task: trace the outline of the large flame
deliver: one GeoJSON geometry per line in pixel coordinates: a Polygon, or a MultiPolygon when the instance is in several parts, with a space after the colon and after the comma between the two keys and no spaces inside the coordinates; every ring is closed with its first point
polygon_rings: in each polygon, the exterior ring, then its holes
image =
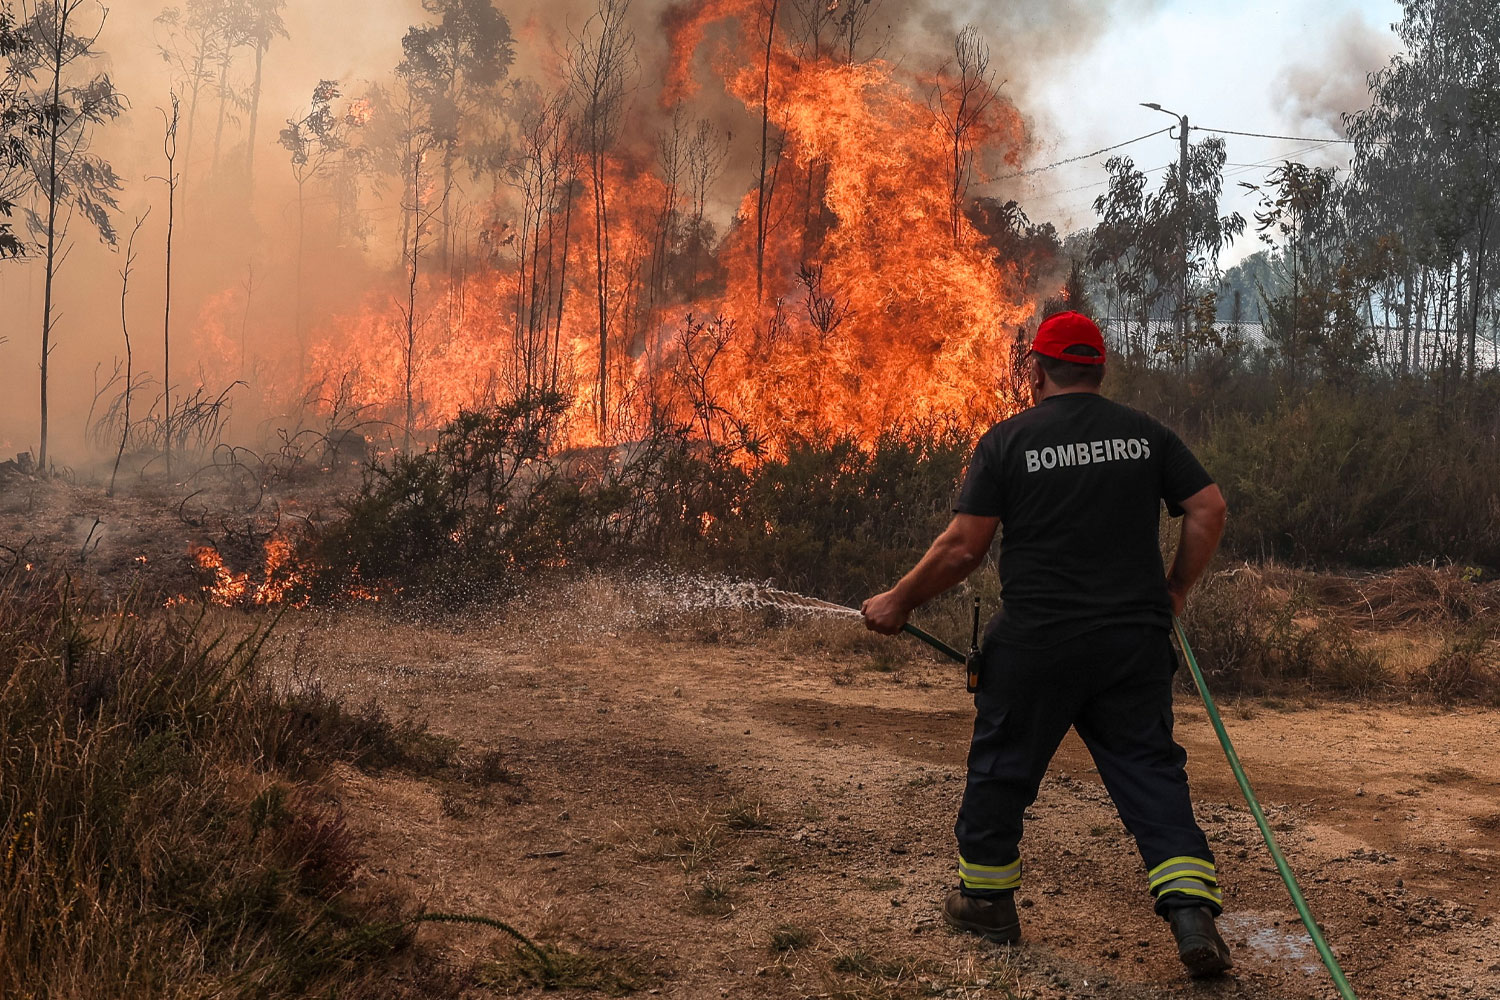
{"type": "MultiPolygon", "coordinates": [[[[645,274],[669,194],[645,150],[613,154],[606,167],[611,248],[606,280],[610,313],[607,347],[608,420],[601,426],[596,395],[600,358],[593,206],[581,166],[560,245],[557,204],[530,220],[512,205],[497,204],[492,265],[455,287],[445,276],[422,277],[410,360],[405,321],[391,289],[371,293],[363,306],[316,329],[303,374],[304,385],[338,385],[346,400],[398,425],[406,417],[408,360],[416,423],[429,431],[464,408],[512,395],[537,377],[538,367],[574,400],[566,434],[572,444],[625,439],[664,413],[719,441],[755,442],[774,454],[789,438],[847,434],[867,441],[893,426],[940,421],[976,430],[1015,407],[1006,391],[1015,333],[1033,314],[1018,263],[997,260],[993,249],[952,203],[953,138],[928,103],[933,80],[916,79],[883,60],[854,65],[827,55],[810,59],[773,30],[766,77],[766,25],[755,3],[721,0],[674,10],[667,22],[674,64],[661,98],[672,103],[690,97],[693,67],[712,23],[729,26],[709,58],[728,90],[759,120],[763,106],[780,148],[768,197],[754,180],[724,241],[710,251],[717,272],[728,276],[714,295],[657,295],[645,274]],[[764,273],[757,275],[757,231],[765,219],[764,273]],[[539,309],[536,289],[561,289],[539,309]]],[[[996,98],[967,136],[985,158],[1016,160],[1025,138],[1020,116],[1008,101],[996,98]]]]}

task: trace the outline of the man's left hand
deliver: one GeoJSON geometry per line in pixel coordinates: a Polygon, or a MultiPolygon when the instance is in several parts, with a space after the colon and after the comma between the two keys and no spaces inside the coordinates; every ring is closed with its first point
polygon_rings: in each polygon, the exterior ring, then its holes
{"type": "Polygon", "coordinates": [[[909,618],[909,610],[897,597],[894,591],[888,591],[865,600],[860,608],[866,628],[881,634],[891,635],[899,633],[909,618]]]}

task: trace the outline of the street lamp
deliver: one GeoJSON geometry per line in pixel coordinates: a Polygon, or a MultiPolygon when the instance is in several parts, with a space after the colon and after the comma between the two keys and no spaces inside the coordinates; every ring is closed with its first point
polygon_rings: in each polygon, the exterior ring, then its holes
{"type": "Polygon", "coordinates": [[[1179,299],[1178,308],[1179,348],[1185,350],[1187,342],[1187,318],[1188,230],[1190,223],[1187,205],[1188,197],[1187,177],[1189,153],[1188,137],[1189,131],[1189,117],[1171,111],[1154,102],[1142,102],[1141,106],[1169,115],[1177,119],[1180,156],[1178,178],[1178,208],[1181,215],[1179,233],[1179,299]]]}

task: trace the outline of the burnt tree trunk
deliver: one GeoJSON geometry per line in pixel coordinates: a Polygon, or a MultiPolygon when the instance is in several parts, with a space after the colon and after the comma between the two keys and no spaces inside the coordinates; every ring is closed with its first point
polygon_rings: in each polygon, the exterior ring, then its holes
{"type": "Polygon", "coordinates": [[[767,236],[767,216],[770,191],[768,183],[769,105],[769,88],[776,19],[780,0],[770,0],[767,19],[763,65],[760,159],[757,189],[756,239],[756,275],[757,305],[761,302],[764,292],[764,265],[767,236]]]}

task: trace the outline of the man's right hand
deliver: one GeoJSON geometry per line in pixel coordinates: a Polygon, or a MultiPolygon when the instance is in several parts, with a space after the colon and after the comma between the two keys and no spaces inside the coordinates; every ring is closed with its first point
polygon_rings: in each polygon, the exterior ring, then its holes
{"type": "Polygon", "coordinates": [[[886,635],[898,634],[909,618],[910,611],[899,599],[893,589],[865,600],[861,606],[861,612],[867,629],[886,635]]]}

